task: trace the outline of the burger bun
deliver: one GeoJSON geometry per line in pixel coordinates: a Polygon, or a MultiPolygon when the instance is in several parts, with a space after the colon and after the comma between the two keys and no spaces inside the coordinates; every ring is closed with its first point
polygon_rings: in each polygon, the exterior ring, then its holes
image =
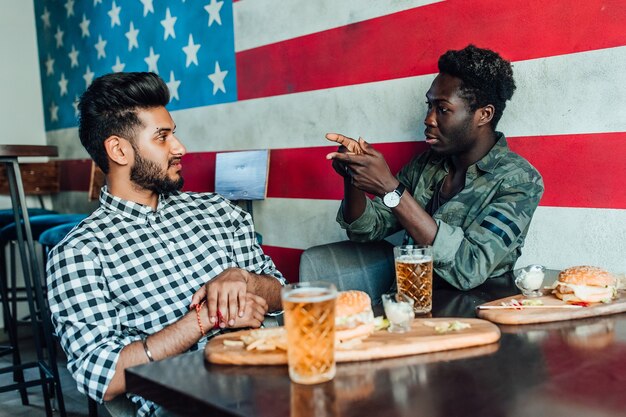
{"type": "Polygon", "coordinates": [[[335,338],[338,344],[344,343],[349,340],[359,339],[363,339],[372,334],[375,328],[373,312],[371,308],[371,300],[368,294],[364,292],[355,290],[339,292],[336,301],[335,324],[335,338]]]}
{"type": "Polygon", "coordinates": [[[601,268],[592,266],[575,266],[566,269],[560,272],[558,278],[554,292],[553,292],[556,297],[567,302],[607,302],[614,298],[617,290],[615,277],[607,271],[601,268]]]}
{"type": "Polygon", "coordinates": [[[559,274],[558,281],[576,285],[596,286],[600,287],[615,286],[615,277],[610,273],[602,268],[591,266],[575,266],[562,270],[559,274]]]}

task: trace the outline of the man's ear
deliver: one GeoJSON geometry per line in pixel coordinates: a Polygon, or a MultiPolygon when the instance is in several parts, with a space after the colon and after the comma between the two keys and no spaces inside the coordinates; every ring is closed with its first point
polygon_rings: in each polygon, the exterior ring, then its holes
{"type": "Polygon", "coordinates": [[[104,143],[105,149],[107,153],[108,158],[113,162],[119,165],[128,165],[133,158],[132,153],[132,147],[127,140],[115,135],[113,135],[105,139],[104,143]]]}
{"type": "Polygon", "coordinates": [[[477,110],[478,114],[478,126],[482,126],[490,123],[493,118],[495,111],[495,109],[493,105],[489,104],[489,105],[483,107],[477,110]]]}

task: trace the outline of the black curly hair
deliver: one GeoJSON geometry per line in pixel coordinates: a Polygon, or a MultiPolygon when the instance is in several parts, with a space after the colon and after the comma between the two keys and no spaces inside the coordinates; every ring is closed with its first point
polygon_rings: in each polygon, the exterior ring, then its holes
{"type": "Polygon", "coordinates": [[[461,79],[460,96],[467,101],[470,110],[474,111],[489,104],[493,105],[495,109],[494,115],[491,121],[491,126],[495,129],[501,117],[506,106],[506,101],[511,99],[516,88],[514,80],[512,67],[509,61],[505,60],[498,54],[492,50],[482,49],[471,44],[460,50],[449,50],[438,59],[438,71],[461,79]]]}
{"type": "Polygon", "coordinates": [[[81,96],[78,107],[80,111],[79,124],[79,139],[96,164],[101,168],[104,173],[108,173],[109,167],[104,142],[109,136],[116,135],[132,141],[136,133],[136,128],[143,125],[137,115],[138,110],[164,106],[169,103],[169,91],[167,85],[158,75],[148,72],[130,72],[126,73],[112,73],[97,78],[81,96]]]}

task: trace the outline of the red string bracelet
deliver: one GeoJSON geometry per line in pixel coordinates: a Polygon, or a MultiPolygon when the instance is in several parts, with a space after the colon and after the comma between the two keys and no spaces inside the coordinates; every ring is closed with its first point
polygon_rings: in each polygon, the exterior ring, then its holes
{"type": "Polygon", "coordinates": [[[206,334],[204,330],[200,316],[200,311],[205,303],[205,300],[203,300],[199,305],[198,303],[195,307],[196,311],[197,320],[200,330],[202,336],[204,337],[206,334]]]}

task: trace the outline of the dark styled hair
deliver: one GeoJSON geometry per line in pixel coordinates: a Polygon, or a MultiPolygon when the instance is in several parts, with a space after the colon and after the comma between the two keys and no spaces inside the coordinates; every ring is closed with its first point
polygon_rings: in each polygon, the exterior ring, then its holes
{"type": "Polygon", "coordinates": [[[506,106],[506,101],[511,99],[516,88],[511,64],[495,52],[487,49],[481,49],[471,44],[460,50],[449,50],[440,57],[438,63],[439,72],[461,79],[460,96],[467,101],[470,110],[474,111],[489,104],[493,105],[495,109],[494,115],[490,125],[495,129],[501,117],[506,106]]]}
{"type": "Polygon", "coordinates": [[[169,101],[169,91],[167,86],[161,78],[156,74],[148,72],[130,72],[126,73],[112,73],[97,78],[81,96],[78,106],[80,111],[79,124],[79,135],[81,142],[91,157],[104,173],[108,173],[109,167],[104,142],[110,135],[116,135],[124,138],[132,142],[136,133],[136,128],[143,125],[137,115],[137,111],[166,105],[169,101]]]}

